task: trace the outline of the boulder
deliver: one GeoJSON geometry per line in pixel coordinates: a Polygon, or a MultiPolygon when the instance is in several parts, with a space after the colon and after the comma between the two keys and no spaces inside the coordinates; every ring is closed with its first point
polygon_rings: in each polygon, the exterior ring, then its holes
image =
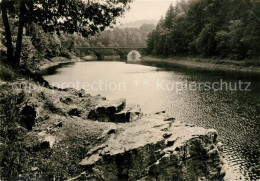
{"type": "Polygon", "coordinates": [[[55,137],[50,135],[49,135],[47,136],[46,136],[42,143],[43,144],[47,145],[46,146],[46,148],[52,148],[55,142],[55,137]]]}
{"type": "Polygon", "coordinates": [[[82,175],[84,175],[84,180],[163,180],[200,180],[205,178],[208,180],[222,179],[226,173],[223,170],[223,164],[221,153],[218,149],[217,132],[214,130],[209,130],[199,127],[190,127],[176,121],[172,123],[166,122],[164,117],[157,115],[143,117],[138,121],[125,124],[118,128],[116,132],[109,137],[106,141],[94,147],[87,153],[87,157],[80,162],[79,164],[86,169],[85,173],[72,180],[80,180],[82,175]]]}
{"type": "Polygon", "coordinates": [[[38,144],[34,145],[33,148],[34,151],[38,151],[46,149],[50,149],[53,148],[54,144],[56,140],[54,136],[50,135],[48,135],[44,132],[40,132],[42,133],[38,133],[40,134],[38,135],[42,137],[38,140],[38,144]]]}
{"type": "Polygon", "coordinates": [[[143,115],[141,109],[142,108],[138,105],[131,105],[125,108],[125,109],[118,113],[116,113],[116,120],[115,122],[125,123],[126,122],[132,122],[137,120],[143,115]]]}
{"type": "Polygon", "coordinates": [[[120,99],[118,100],[111,101],[105,100],[103,100],[99,102],[97,106],[95,106],[95,108],[91,110],[88,116],[88,119],[92,120],[96,120],[102,122],[116,122],[116,114],[123,110],[124,109],[126,104],[126,100],[124,99],[120,99]]]}

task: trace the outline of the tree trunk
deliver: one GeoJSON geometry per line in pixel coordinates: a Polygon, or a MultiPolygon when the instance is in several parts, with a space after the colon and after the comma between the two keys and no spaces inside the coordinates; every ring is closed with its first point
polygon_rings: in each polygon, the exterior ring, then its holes
{"type": "Polygon", "coordinates": [[[16,44],[15,59],[15,66],[19,66],[20,62],[22,46],[23,32],[25,17],[24,17],[26,6],[25,8],[25,4],[24,2],[20,2],[20,8],[19,21],[18,32],[16,44]]]}
{"type": "Polygon", "coordinates": [[[7,63],[9,64],[13,64],[14,59],[13,58],[13,50],[12,39],[10,27],[8,17],[6,8],[5,3],[7,3],[3,0],[1,4],[2,16],[5,32],[6,43],[7,49],[7,63]]]}

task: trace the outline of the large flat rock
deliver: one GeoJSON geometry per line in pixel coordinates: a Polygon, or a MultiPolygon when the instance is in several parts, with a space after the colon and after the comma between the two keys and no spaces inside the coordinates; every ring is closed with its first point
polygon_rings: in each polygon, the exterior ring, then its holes
{"type": "Polygon", "coordinates": [[[117,131],[104,143],[93,148],[87,153],[87,157],[79,163],[82,166],[86,167],[87,173],[73,179],[78,180],[83,177],[87,180],[175,180],[186,180],[213,179],[222,178],[224,175],[222,158],[217,146],[217,134],[216,130],[209,130],[199,127],[195,127],[176,122],[165,121],[164,115],[152,115],[146,116],[135,122],[122,125],[118,125],[117,131]]]}

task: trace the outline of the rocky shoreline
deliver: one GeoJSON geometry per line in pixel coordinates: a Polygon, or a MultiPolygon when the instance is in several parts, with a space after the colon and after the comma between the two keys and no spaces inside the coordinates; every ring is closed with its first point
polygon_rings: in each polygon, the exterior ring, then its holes
{"type": "MultiPolygon", "coordinates": [[[[13,96],[23,96],[22,101],[16,104],[19,109],[19,125],[25,132],[24,144],[28,154],[24,161],[26,165],[19,175],[19,179],[95,180],[222,180],[225,174],[224,164],[221,154],[223,145],[217,141],[218,134],[216,130],[203,128],[185,124],[162,112],[147,115],[143,113],[139,105],[128,105],[124,99],[116,100],[108,100],[101,96],[92,96],[81,90],[68,89],[62,90],[47,86],[43,86],[27,80],[20,80],[12,83],[1,82],[1,93],[6,94],[12,92],[13,96]],[[13,87],[13,83],[24,86],[13,87]]],[[[7,145],[1,143],[1,149],[7,149],[7,145]]]]}

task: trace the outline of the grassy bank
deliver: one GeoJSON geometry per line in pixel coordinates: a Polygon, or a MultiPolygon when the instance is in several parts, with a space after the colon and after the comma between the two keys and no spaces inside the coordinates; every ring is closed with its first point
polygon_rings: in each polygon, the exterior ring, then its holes
{"type": "Polygon", "coordinates": [[[192,57],[185,57],[165,58],[148,56],[144,56],[143,58],[142,56],[142,64],[146,65],[150,65],[162,67],[167,68],[181,67],[184,68],[197,70],[214,71],[226,72],[237,73],[242,73],[260,75],[260,59],[252,60],[247,60],[239,61],[231,60],[211,59],[192,57]]]}

